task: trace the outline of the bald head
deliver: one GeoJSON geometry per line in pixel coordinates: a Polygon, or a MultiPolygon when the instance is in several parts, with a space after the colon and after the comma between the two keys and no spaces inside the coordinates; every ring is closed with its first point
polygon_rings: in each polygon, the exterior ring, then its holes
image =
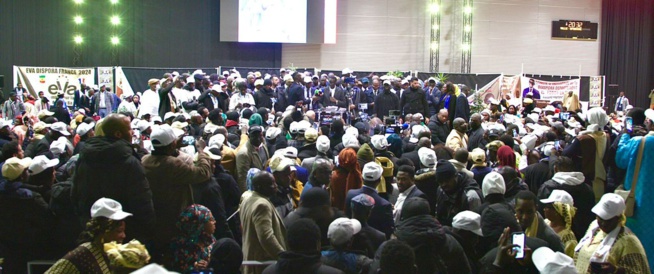
{"type": "Polygon", "coordinates": [[[462,118],[455,118],[453,122],[453,128],[460,132],[466,132],[467,130],[467,125],[466,121],[462,118]]]}
{"type": "Polygon", "coordinates": [[[266,171],[261,171],[254,175],[252,179],[252,184],[253,190],[265,197],[269,197],[275,194],[277,190],[277,185],[276,185],[274,176],[270,173],[266,171]]]}
{"type": "Polygon", "coordinates": [[[431,142],[430,138],[425,137],[421,137],[423,138],[420,138],[417,145],[417,149],[424,147],[430,148],[431,146],[431,142]]]}
{"type": "Polygon", "coordinates": [[[120,114],[111,114],[103,119],[101,126],[105,136],[125,140],[130,143],[132,142],[132,132],[129,119],[127,116],[120,114]]]}
{"type": "Polygon", "coordinates": [[[441,109],[438,113],[438,119],[441,123],[445,123],[449,118],[449,114],[447,109],[441,109]]]}

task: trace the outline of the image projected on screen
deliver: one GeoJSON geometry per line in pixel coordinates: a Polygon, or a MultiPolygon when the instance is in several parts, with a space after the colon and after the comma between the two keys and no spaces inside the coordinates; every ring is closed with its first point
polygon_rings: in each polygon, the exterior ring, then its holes
{"type": "Polygon", "coordinates": [[[307,0],[239,0],[239,9],[238,42],[267,42],[290,43],[306,43],[307,7],[307,0]]]}

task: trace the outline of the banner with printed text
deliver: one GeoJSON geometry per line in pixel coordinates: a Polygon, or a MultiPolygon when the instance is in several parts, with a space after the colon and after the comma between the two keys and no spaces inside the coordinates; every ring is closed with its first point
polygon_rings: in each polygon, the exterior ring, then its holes
{"type": "Polygon", "coordinates": [[[53,103],[59,94],[63,94],[68,106],[73,106],[74,95],[74,91],[80,89],[81,83],[90,86],[95,85],[95,68],[91,68],[42,67],[17,66],[13,66],[14,74],[14,87],[20,82],[27,91],[36,98],[38,98],[38,92],[44,91],[46,97],[49,97],[53,103]]]}
{"type": "Polygon", "coordinates": [[[101,86],[110,87],[112,91],[115,91],[114,82],[114,74],[113,67],[99,67],[97,68],[98,74],[98,86],[101,87],[101,86]]]}
{"type": "Polygon", "coordinates": [[[596,107],[601,107],[603,102],[602,97],[603,86],[602,84],[603,80],[603,76],[592,76],[591,78],[590,76],[589,95],[589,108],[596,107]]]}
{"type": "Polygon", "coordinates": [[[477,93],[469,96],[468,99],[471,104],[474,100],[474,96],[480,96],[485,104],[489,104],[491,98],[498,99],[504,98],[508,95],[510,100],[515,98],[519,98],[520,79],[520,75],[508,76],[500,75],[495,79],[490,82],[484,86],[478,89],[477,93]]]}
{"type": "Polygon", "coordinates": [[[579,96],[580,88],[580,79],[574,79],[562,81],[544,81],[526,77],[522,77],[521,83],[521,91],[520,96],[524,93],[530,89],[529,80],[532,79],[534,80],[534,85],[533,89],[537,90],[540,94],[540,100],[547,100],[551,102],[556,101],[562,101],[565,92],[572,90],[574,92],[579,96]]]}

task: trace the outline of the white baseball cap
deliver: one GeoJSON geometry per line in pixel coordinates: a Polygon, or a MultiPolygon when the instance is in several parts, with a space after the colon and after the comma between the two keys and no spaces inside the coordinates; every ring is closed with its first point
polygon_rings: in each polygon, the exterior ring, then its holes
{"type": "Polygon", "coordinates": [[[47,157],[43,155],[39,155],[34,158],[31,163],[29,167],[29,171],[30,175],[35,175],[40,173],[47,169],[47,168],[54,167],[59,163],[59,159],[53,159],[51,160],[47,158],[47,157]]]}
{"type": "Polygon", "coordinates": [[[452,223],[452,227],[463,230],[470,231],[480,236],[483,236],[481,225],[481,217],[479,214],[472,211],[467,210],[458,213],[453,219],[452,223]]]}
{"type": "Polygon", "coordinates": [[[559,252],[553,252],[550,248],[546,247],[541,247],[533,251],[532,256],[532,260],[535,266],[541,274],[576,274],[577,272],[573,259],[563,253],[559,252]]]}
{"type": "Polygon", "coordinates": [[[215,160],[221,160],[222,156],[221,149],[219,146],[206,146],[203,151],[212,159],[215,160]]]}
{"type": "Polygon", "coordinates": [[[296,159],[298,154],[298,152],[297,148],[293,147],[288,147],[284,149],[283,156],[289,158],[296,159]]]}
{"type": "Polygon", "coordinates": [[[299,134],[303,134],[305,133],[307,129],[311,128],[311,123],[305,120],[302,120],[298,122],[298,129],[297,129],[299,134]]]}
{"type": "Polygon", "coordinates": [[[22,159],[16,157],[12,157],[5,161],[2,167],[2,176],[9,180],[13,180],[19,177],[31,164],[32,160],[29,156],[22,159]]]}
{"type": "Polygon", "coordinates": [[[172,123],[171,127],[176,136],[178,137],[182,136],[185,132],[184,128],[185,129],[188,125],[188,124],[189,123],[185,122],[176,121],[172,123]]]}
{"type": "Polygon", "coordinates": [[[348,68],[347,68],[346,68],[342,70],[342,74],[350,74],[354,72],[350,69],[348,68]]]}
{"type": "Polygon", "coordinates": [[[497,172],[489,172],[484,178],[482,182],[482,193],[484,197],[490,194],[504,194],[506,190],[505,182],[502,176],[497,172]]]}
{"type": "Polygon", "coordinates": [[[133,215],[130,213],[122,211],[122,205],[118,202],[112,199],[106,198],[101,198],[95,202],[92,206],[91,211],[91,217],[94,218],[99,217],[103,217],[114,220],[121,220],[133,215]]]}
{"type": "Polygon", "coordinates": [[[57,156],[61,155],[66,149],[67,141],[64,139],[66,138],[60,138],[57,140],[53,141],[50,145],[50,152],[57,156]]]}
{"type": "Polygon", "coordinates": [[[67,125],[65,123],[61,122],[55,122],[57,123],[53,123],[50,127],[50,129],[58,132],[66,136],[69,136],[70,134],[67,129],[67,125]]]}
{"type": "Polygon", "coordinates": [[[387,142],[386,136],[382,135],[373,135],[371,138],[371,142],[374,148],[378,150],[382,150],[386,149],[389,145],[388,140],[387,142]]]}
{"type": "Polygon", "coordinates": [[[218,146],[219,148],[222,147],[226,138],[225,135],[221,134],[216,134],[211,137],[208,142],[208,146],[218,146]]]}
{"type": "Polygon", "coordinates": [[[593,207],[591,211],[604,220],[609,220],[624,213],[626,207],[624,199],[620,195],[613,193],[605,193],[601,198],[599,202],[593,207]]]}
{"type": "Polygon", "coordinates": [[[143,131],[147,130],[148,128],[152,126],[153,125],[149,122],[145,120],[140,120],[136,123],[135,128],[142,132],[143,131]]]}
{"type": "Polygon", "coordinates": [[[172,128],[168,124],[164,124],[159,126],[152,126],[151,140],[154,147],[161,147],[169,145],[174,142],[177,138],[172,128]]]}
{"type": "Polygon", "coordinates": [[[323,135],[319,136],[316,142],[316,146],[318,151],[325,153],[330,150],[330,140],[327,136],[323,135]]]}
{"type": "Polygon", "coordinates": [[[431,168],[435,166],[437,161],[437,158],[434,150],[426,147],[423,147],[418,150],[419,161],[420,159],[421,164],[427,167],[431,168]]]}
{"type": "Polygon", "coordinates": [[[362,172],[362,176],[364,181],[370,181],[368,182],[376,181],[380,179],[383,172],[383,170],[381,166],[375,162],[370,162],[366,164],[365,164],[363,169],[362,172]]]}
{"type": "Polygon", "coordinates": [[[78,135],[83,136],[89,132],[95,126],[95,122],[90,122],[92,123],[81,123],[81,124],[77,126],[76,131],[78,135]]]}
{"type": "Polygon", "coordinates": [[[356,136],[350,133],[347,133],[343,135],[342,140],[342,144],[347,148],[355,147],[359,147],[360,145],[358,140],[356,136]]]}
{"type": "Polygon", "coordinates": [[[269,127],[266,131],[265,137],[267,140],[271,140],[275,138],[281,134],[281,129],[277,127],[269,127]]]}
{"type": "Polygon", "coordinates": [[[295,134],[298,132],[299,128],[299,123],[294,121],[290,124],[289,129],[290,133],[295,134]]]}
{"type": "Polygon", "coordinates": [[[345,134],[351,134],[355,136],[357,139],[359,135],[359,132],[357,128],[353,127],[348,127],[345,132],[345,134]]]}
{"type": "Polygon", "coordinates": [[[164,114],[164,119],[162,120],[166,120],[172,117],[176,117],[177,115],[177,114],[172,112],[168,112],[164,114]]]}
{"type": "Polygon", "coordinates": [[[651,120],[654,121],[654,110],[652,109],[647,109],[644,114],[645,114],[646,118],[651,120]]]}
{"type": "Polygon", "coordinates": [[[329,226],[327,235],[333,245],[343,245],[350,241],[352,237],[361,231],[361,224],[357,219],[342,218],[344,217],[335,219],[329,226]]]}
{"type": "Polygon", "coordinates": [[[544,204],[554,203],[555,202],[560,202],[572,206],[574,205],[574,201],[572,196],[567,192],[563,190],[556,189],[552,191],[547,199],[541,199],[540,202],[544,204]]]}
{"type": "Polygon", "coordinates": [[[272,158],[269,165],[271,169],[271,171],[276,172],[280,172],[284,170],[288,167],[292,167],[296,164],[292,159],[277,155],[272,158]]]}
{"type": "Polygon", "coordinates": [[[383,83],[383,85],[391,85],[392,81],[391,83],[391,80],[384,80],[383,83]]]}

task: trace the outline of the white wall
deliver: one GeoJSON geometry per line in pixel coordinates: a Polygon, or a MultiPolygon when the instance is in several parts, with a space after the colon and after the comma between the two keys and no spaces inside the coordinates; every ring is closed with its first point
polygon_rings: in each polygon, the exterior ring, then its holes
{"type": "MultiPolygon", "coordinates": [[[[599,71],[599,42],[551,40],[551,21],[566,19],[585,20],[599,23],[601,16],[601,0],[475,0],[473,7],[472,73],[500,73],[513,74],[520,73],[522,63],[525,73],[556,75],[579,75],[579,64],[583,75],[597,75],[599,71]]],[[[337,43],[332,45],[317,45],[283,44],[282,49],[282,66],[313,67],[324,69],[340,70],[346,67],[361,71],[415,70],[429,71],[429,35],[431,26],[428,10],[429,0],[338,0],[337,43]]],[[[462,17],[461,0],[442,0],[440,68],[440,72],[460,72],[462,17]]]]}
{"type": "Polygon", "coordinates": [[[296,67],[313,67],[340,70],[346,67],[359,71],[366,70],[384,71],[393,70],[425,70],[429,67],[428,51],[429,35],[428,31],[429,19],[426,9],[428,0],[339,0],[337,16],[337,44],[314,45],[284,44],[282,48],[282,64],[287,67],[291,63],[296,67]]]}
{"type": "MultiPolygon", "coordinates": [[[[598,75],[599,69],[600,41],[590,41],[551,40],[551,22],[564,19],[589,21],[599,23],[601,19],[601,0],[475,0],[473,13],[472,72],[476,73],[503,72],[509,74],[521,73],[521,64],[524,64],[524,73],[563,75],[578,75],[581,64],[581,75],[598,75]]],[[[600,32],[602,27],[600,23],[600,32]]]]}

